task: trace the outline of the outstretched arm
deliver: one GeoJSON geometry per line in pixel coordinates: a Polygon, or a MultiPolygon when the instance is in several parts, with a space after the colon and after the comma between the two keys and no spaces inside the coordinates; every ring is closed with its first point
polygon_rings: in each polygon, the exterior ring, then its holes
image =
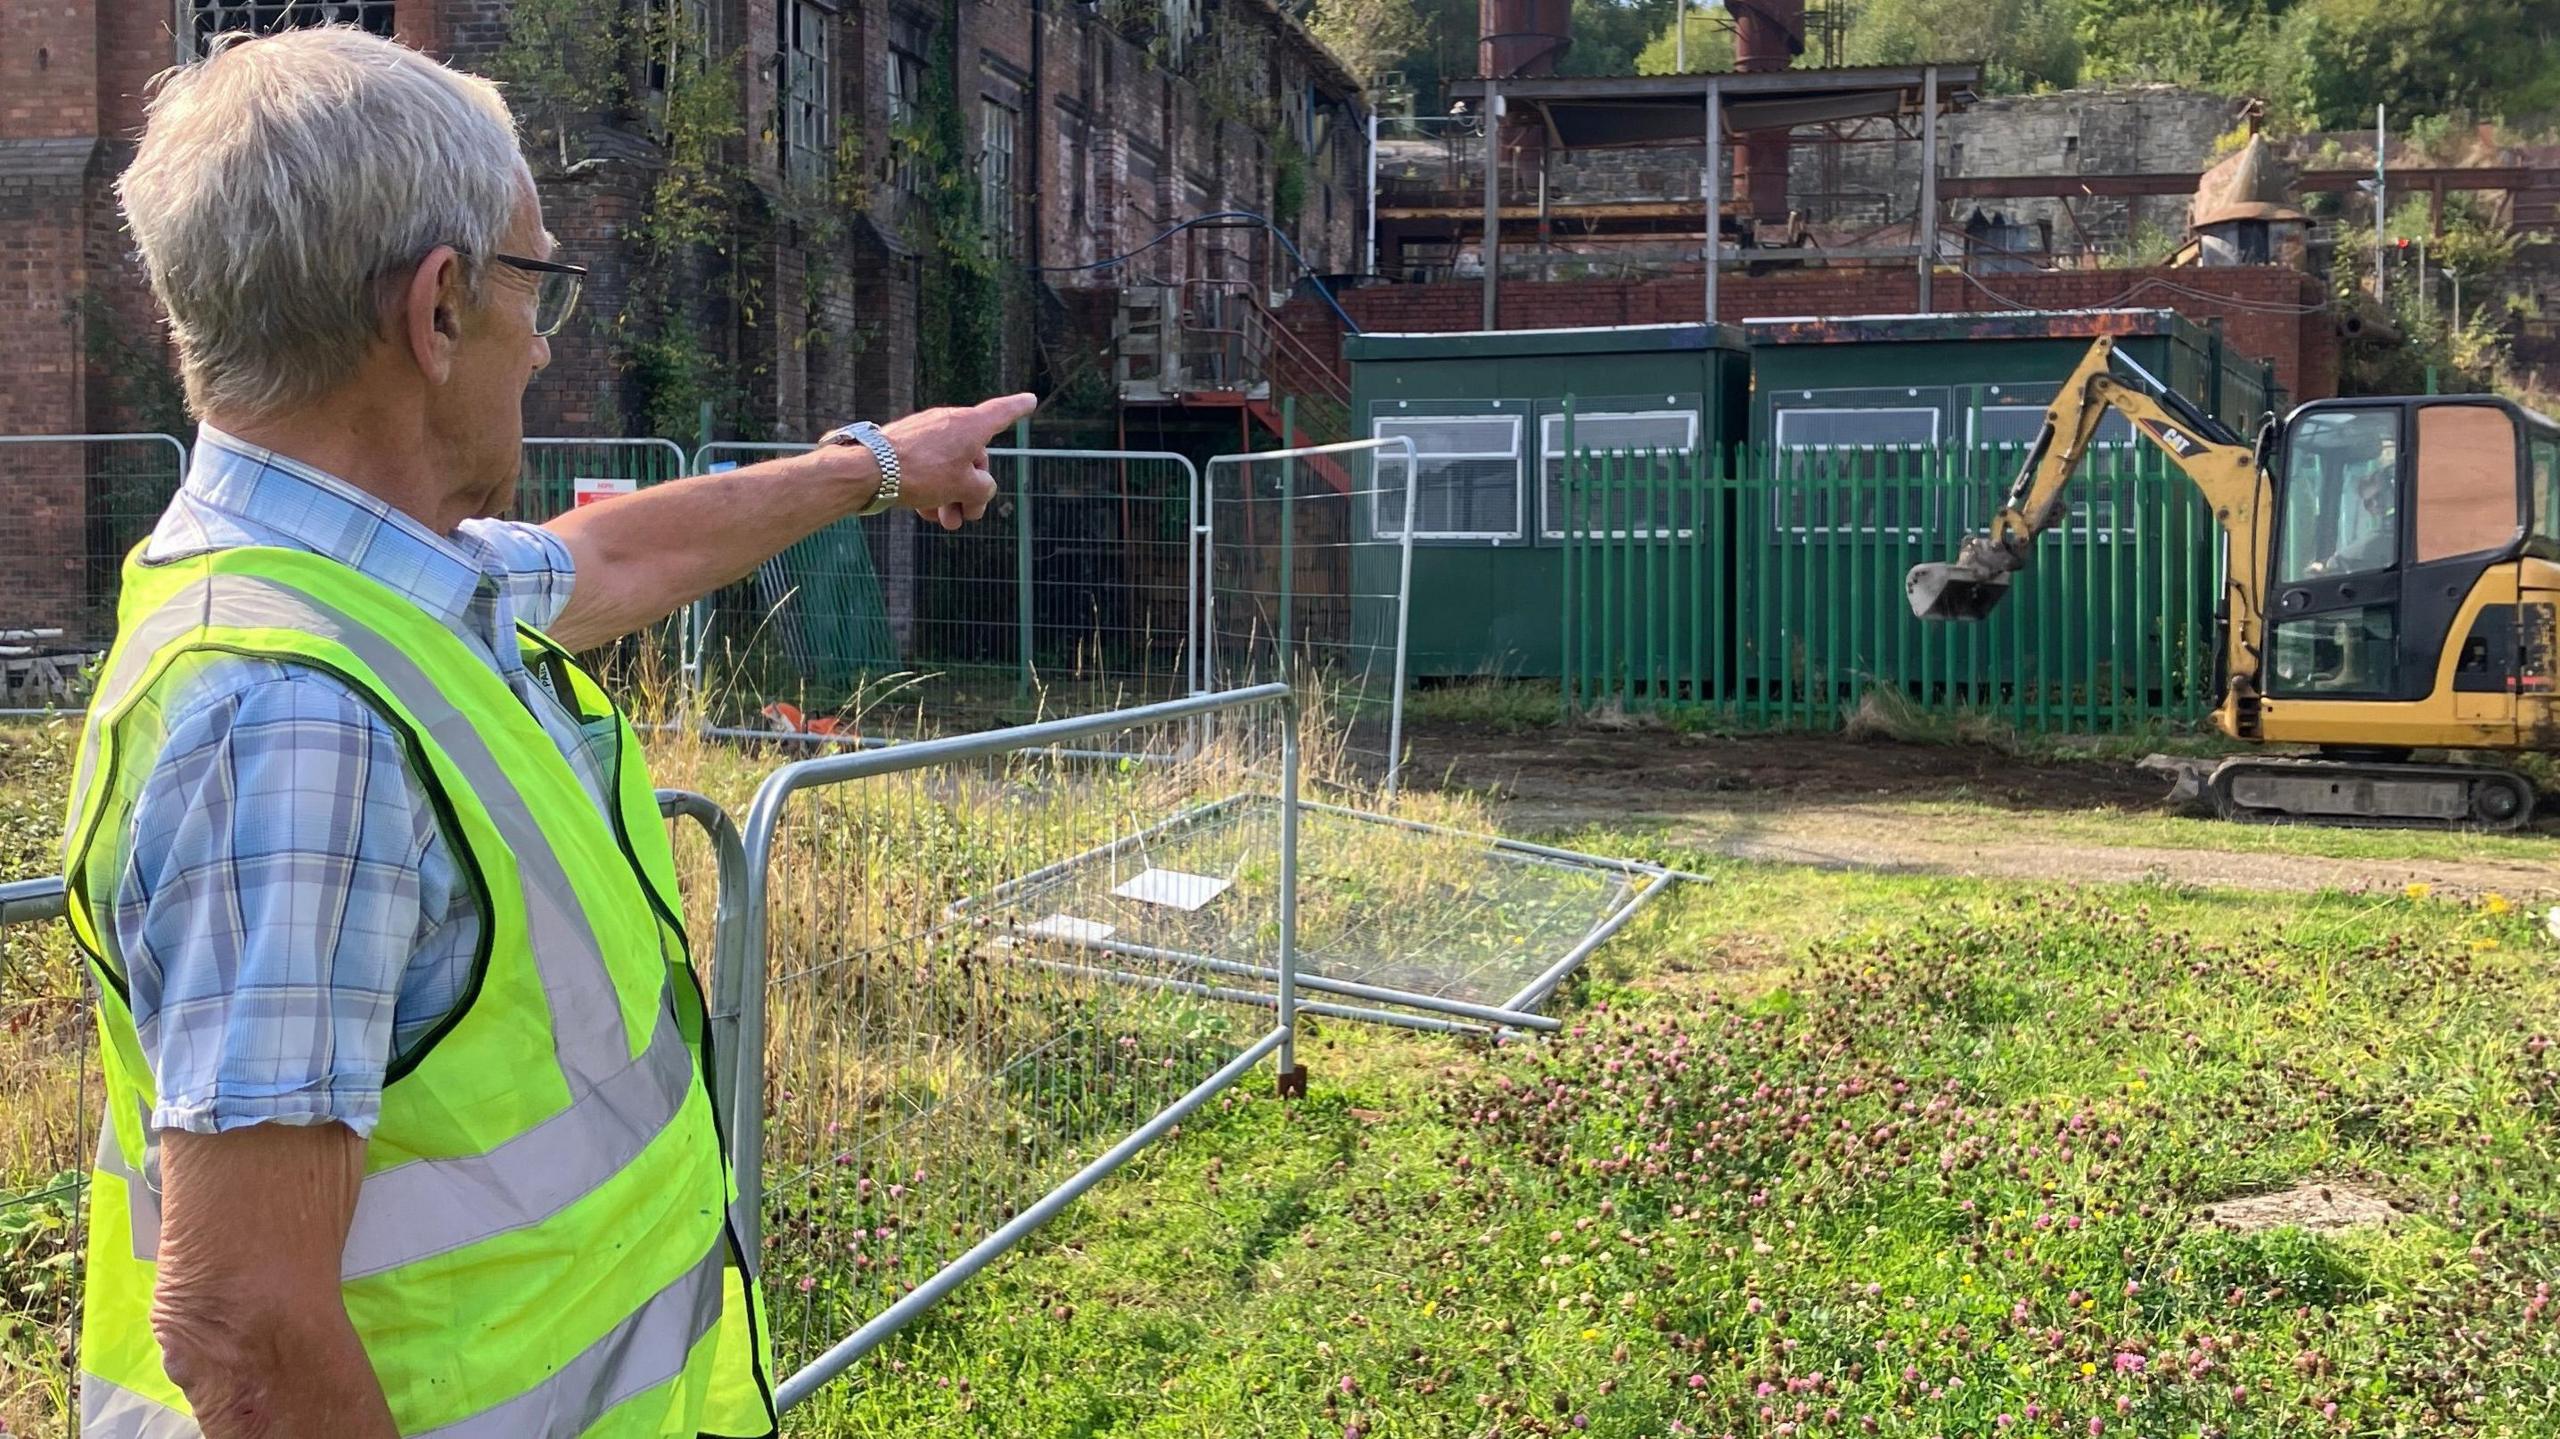
{"type": "MultiPolygon", "coordinates": [[[[691,477],[566,512],[544,526],[567,546],[576,571],[569,599],[547,632],[570,650],[585,650],[610,642],[750,573],[769,556],[871,503],[880,479],[871,453],[860,445],[828,445],[800,454],[713,475],[691,477]]],[[[898,454],[902,473],[900,504],[953,529],[982,515],[996,488],[986,460],[990,443],[1036,407],[1035,396],[1015,394],[970,407],[926,410],[882,427],[898,454]]]]}

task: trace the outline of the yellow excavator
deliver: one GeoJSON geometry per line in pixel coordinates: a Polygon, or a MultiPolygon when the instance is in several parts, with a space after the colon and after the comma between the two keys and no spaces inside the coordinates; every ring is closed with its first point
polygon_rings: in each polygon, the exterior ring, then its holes
{"type": "Polygon", "coordinates": [[[2059,394],[1988,532],[1966,536],[1953,563],[1917,565],[1906,578],[1909,602],[1923,620],[1981,620],[2002,600],[2042,534],[2066,513],[2065,492],[2110,410],[2163,452],[2198,488],[2226,540],[2215,726],[2235,741],[2315,747],[2301,757],[2240,754],[2189,772],[2188,783],[2225,819],[2495,829],[2521,827],[2533,814],[2534,786],[2478,754],[2560,748],[2560,698],[2554,691],[2555,607],[2560,607],[2560,424],[2501,398],[2479,395],[2334,399],[2307,403],[2242,440],[2100,337],[2059,394]]]}

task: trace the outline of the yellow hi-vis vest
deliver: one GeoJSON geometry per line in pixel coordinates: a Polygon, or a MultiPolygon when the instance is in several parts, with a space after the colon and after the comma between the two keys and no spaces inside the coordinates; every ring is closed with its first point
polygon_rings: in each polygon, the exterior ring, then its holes
{"type": "Polygon", "coordinates": [[[399,736],[476,896],[485,932],[460,1009],[391,1066],[341,1267],[344,1304],[404,1436],[467,1439],[772,1435],[777,1427],[761,1298],[727,1216],[735,1192],[708,1094],[704,1003],[686,952],[671,851],[635,737],[597,685],[536,631],[519,635],[528,657],[570,681],[563,698],[591,731],[608,724],[619,745],[609,822],[525,704],[451,630],[395,592],[330,559],[277,549],[245,548],[126,568],[119,632],[90,713],[66,830],[70,920],[98,978],[107,1109],[92,1190],[80,1380],[83,1434],[90,1439],[189,1439],[201,1432],[165,1369],[149,1320],[160,1232],[155,1090],[131,1014],[124,966],[108,925],[137,794],[165,738],[154,691],[215,655],[249,655],[317,669],[346,682],[399,736]]]}

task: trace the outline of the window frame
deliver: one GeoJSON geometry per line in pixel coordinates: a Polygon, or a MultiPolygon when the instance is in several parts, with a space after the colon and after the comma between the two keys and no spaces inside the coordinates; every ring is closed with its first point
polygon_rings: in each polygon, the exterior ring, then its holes
{"type": "Polygon", "coordinates": [[[354,22],[367,33],[389,38],[396,36],[397,0],[217,0],[201,4],[196,0],[172,0],[172,28],[178,64],[192,63],[205,57],[207,43],[215,36],[240,31],[262,35],[343,22],[340,17],[325,15],[294,23],[292,11],[299,8],[355,11],[354,22]],[[259,28],[255,11],[283,6],[278,23],[259,28]],[[221,23],[227,18],[237,18],[247,23],[237,25],[221,23]]]}
{"type": "Polygon", "coordinates": [[[980,94],[980,142],[977,163],[981,222],[998,257],[1011,257],[1017,246],[1017,211],[1016,165],[1019,155],[1021,112],[995,95],[980,94]],[[1003,144],[996,143],[1001,133],[1003,144]]]}
{"type": "Polygon", "coordinates": [[[2560,431],[2548,431],[2528,421],[2525,427],[2529,505],[2526,545],[2528,553],[2545,560],[2560,560],[2560,431]]]}
{"type": "Polygon", "coordinates": [[[2512,407],[2492,400],[2432,400],[2409,405],[2404,428],[2402,553],[2408,568],[2454,563],[2516,552],[2532,536],[2529,430],[2512,407]],[[2427,551],[2430,492],[2426,432],[2428,415],[2467,410],[2487,411],[2503,420],[2514,437],[2515,482],[2510,495],[2515,521],[2496,542],[2432,554],[2427,551]]]}
{"type": "Polygon", "coordinates": [[[883,95],[887,134],[887,172],[883,177],[890,192],[906,201],[920,196],[924,187],[921,170],[907,148],[907,137],[913,135],[921,117],[922,97],[926,82],[926,62],[922,56],[893,42],[884,48],[883,95]]]}
{"type": "Polygon", "coordinates": [[[1937,531],[1936,504],[1927,501],[1914,508],[1925,512],[1889,525],[1880,513],[1872,524],[1853,514],[1846,522],[1828,518],[1817,522],[1812,503],[1803,505],[1803,520],[1795,523],[1790,513],[1792,496],[1776,483],[1785,479],[1789,456],[1800,454],[1824,454],[1837,451],[1876,452],[1894,450],[1932,454],[1942,454],[1947,406],[1918,403],[1920,394],[1903,396],[1912,403],[1840,404],[1804,403],[1783,406],[1774,395],[1770,404],[1771,464],[1770,515],[1771,533],[1783,537],[1809,539],[1817,536],[1862,535],[1916,542],[1937,531]],[[1926,414],[1929,418],[1929,436],[1925,441],[1890,443],[1787,443],[1783,438],[1788,417],[1798,414],[1846,414],[1851,413],[1926,414]]]}
{"type": "MultiPolygon", "coordinates": [[[[2297,509],[2298,426],[2307,421],[2333,415],[2354,417],[2373,416],[2385,418],[2396,451],[2392,480],[2393,508],[2388,520],[2395,541],[2387,564],[2371,569],[2343,573],[2350,576],[2400,572],[2409,551],[2408,517],[2413,501],[2414,477],[2411,452],[2412,429],[2405,404],[2382,398],[2368,402],[2346,401],[2297,417],[2288,424],[2284,447],[2276,465],[2280,481],[2274,496],[2268,572],[2270,588],[2301,587],[2344,576],[2308,573],[2308,565],[2326,561],[2297,558],[2295,546],[2301,517],[2297,509]]],[[[2343,520],[2353,484],[2342,474],[2331,484],[2343,520]]],[[[2323,549],[2340,546],[2334,520],[2323,549]]]]}
{"type": "Polygon", "coordinates": [[[786,179],[802,184],[824,184],[833,177],[836,121],[836,47],[831,33],[837,13],[821,0],[781,0],[777,7],[777,104],[782,111],[779,133],[781,170],[786,179]]]}
{"type": "Polygon", "coordinates": [[[1410,527],[1413,542],[1489,543],[1496,546],[1526,540],[1526,507],[1523,495],[1524,449],[1527,415],[1519,410],[1453,411],[1400,409],[1394,413],[1370,417],[1370,438],[1396,438],[1385,426],[1460,423],[1471,424],[1502,424],[1509,428],[1508,452],[1426,450],[1415,443],[1412,509],[1423,509],[1432,461],[1507,461],[1511,467],[1512,527],[1506,531],[1447,531],[1411,528],[1420,516],[1408,512],[1401,526],[1390,528],[1383,515],[1384,488],[1372,485],[1370,528],[1374,540],[1403,542],[1410,527]]]}
{"type": "MultiPolygon", "coordinates": [[[[1672,529],[1655,528],[1567,533],[1555,511],[1563,475],[1559,472],[1551,489],[1547,470],[1549,463],[1567,458],[1561,447],[1564,415],[1563,410],[1542,411],[1537,417],[1539,437],[1535,481],[1538,493],[1539,539],[1559,543],[1570,538],[1652,539],[1693,536],[1695,524],[1672,529]]],[[[1577,426],[1588,422],[1674,420],[1685,421],[1685,439],[1679,446],[1616,447],[1591,453],[1626,454],[1697,453],[1703,426],[1698,407],[1576,412],[1571,417],[1577,426]]]]}
{"type": "MultiPolygon", "coordinates": [[[[2113,543],[2119,535],[2129,535],[2135,526],[2124,524],[2114,512],[2113,495],[2107,496],[2106,514],[2101,519],[2098,495],[2088,488],[2088,477],[2076,477],[2066,494],[2067,528],[2098,543],[2113,543]]],[[[2049,400],[1968,404],[1965,411],[1966,446],[1978,459],[1984,451],[1994,449],[2012,451],[2022,460],[2033,443],[2033,435],[2019,441],[1981,439],[1980,418],[1988,411],[2026,411],[2038,416],[2038,432],[2052,404],[2049,400]]],[[[2112,409],[2102,418],[2089,446],[2090,452],[2105,450],[2117,457],[2119,479],[2128,454],[2139,464],[2143,452],[2141,440],[2126,415],[2112,409]]],[[[1976,528],[1968,518],[1967,529],[1976,528]]]]}

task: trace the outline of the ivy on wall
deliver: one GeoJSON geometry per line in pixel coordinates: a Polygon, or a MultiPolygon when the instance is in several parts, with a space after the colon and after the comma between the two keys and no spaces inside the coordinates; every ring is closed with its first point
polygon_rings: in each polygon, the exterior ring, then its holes
{"type": "Polygon", "coordinates": [[[138,337],[131,333],[108,303],[98,293],[83,290],[71,299],[72,315],[81,325],[87,360],[104,381],[109,402],[126,422],[144,431],[187,437],[194,423],[187,410],[183,387],[172,367],[167,347],[154,334],[138,337]]]}
{"type": "Polygon", "coordinates": [[[931,44],[917,121],[907,139],[923,190],[909,226],[918,255],[918,400],[923,405],[974,403],[999,389],[1006,317],[1005,283],[980,210],[980,186],[960,101],[963,92],[956,42],[959,0],[944,0],[944,13],[931,44]]]}

